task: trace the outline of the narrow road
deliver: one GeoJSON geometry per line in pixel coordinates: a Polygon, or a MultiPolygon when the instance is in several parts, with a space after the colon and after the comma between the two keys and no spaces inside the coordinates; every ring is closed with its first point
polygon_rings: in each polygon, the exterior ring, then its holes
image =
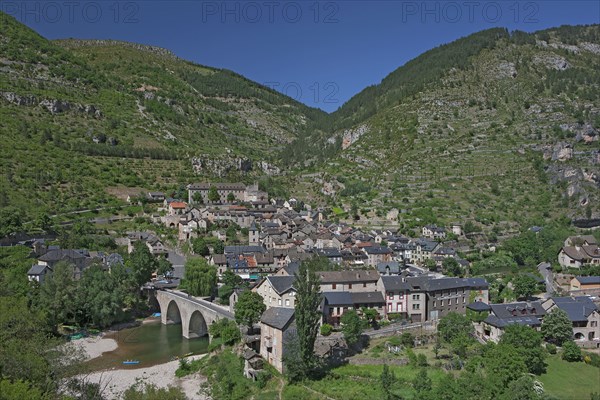
{"type": "Polygon", "coordinates": [[[554,279],[553,274],[550,263],[546,262],[543,262],[537,265],[538,270],[544,279],[546,287],[546,291],[544,294],[544,298],[546,299],[552,296],[556,292],[553,280],[554,279]]]}
{"type": "Polygon", "coordinates": [[[401,325],[403,324],[394,324],[379,328],[378,330],[372,329],[364,330],[363,334],[369,336],[374,336],[392,335],[396,333],[400,333],[404,330],[408,329],[421,328],[425,330],[430,328],[434,325],[430,323],[412,323],[401,325]]]}

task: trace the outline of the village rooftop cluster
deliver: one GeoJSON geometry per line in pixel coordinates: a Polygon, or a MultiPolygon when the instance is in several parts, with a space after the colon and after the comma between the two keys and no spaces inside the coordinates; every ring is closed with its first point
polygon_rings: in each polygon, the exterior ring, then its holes
{"type": "MultiPolygon", "coordinates": [[[[562,296],[548,295],[543,298],[511,303],[489,304],[489,283],[481,277],[464,277],[470,263],[457,255],[460,249],[453,246],[457,241],[443,242],[449,231],[457,238],[462,234],[459,223],[447,228],[431,225],[422,226],[421,237],[411,238],[402,235],[395,229],[363,229],[326,220],[325,209],[313,209],[294,199],[284,200],[269,199],[268,193],[259,190],[258,185],[201,183],[188,185],[188,200],[167,198],[163,193],[152,192],[147,194],[147,200],[161,204],[162,214],[153,215],[154,222],[176,230],[180,245],[206,235],[225,241],[227,236],[223,229],[208,229],[229,225],[247,233],[247,243],[223,246],[222,252],[212,247],[205,259],[216,268],[220,278],[228,270],[250,284],[245,288],[261,295],[266,309],[260,321],[260,334],[247,341],[247,371],[252,376],[254,361],[259,355],[281,372],[284,368],[283,357],[286,331],[295,329],[294,312],[296,294],[295,279],[301,263],[316,256],[326,258],[334,268],[318,272],[322,297],[320,308],[321,322],[339,328],[342,315],[348,310],[376,310],[376,320],[420,325],[432,324],[452,312],[475,315],[475,333],[481,341],[498,341],[507,325],[518,324],[539,329],[545,315],[554,308],[564,309],[573,325],[573,337],[581,347],[600,347],[600,312],[594,301],[600,293],[600,277],[571,276],[569,281],[562,282],[562,296]],[[454,259],[452,272],[447,270],[448,259],[454,259]]],[[[29,279],[42,283],[56,262],[66,260],[72,263],[78,276],[91,262],[101,262],[108,270],[112,264],[122,262],[118,255],[92,254],[83,250],[63,250],[36,243],[33,248],[38,260],[28,273],[29,279]]],[[[600,264],[599,246],[593,235],[568,238],[557,257],[562,266],[578,268],[585,264],[600,264]]],[[[156,234],[149,232],[131,232],[121,241],[132,251],[134,242],[143,241],[153,255],[171,256],[168,248],[156,234]]],[[[173,273],[149,283],[151,289],[175,289],[185,274],[184,263],[173,260],[173,273]]],[[[326,356],[346,348],[341,336],[329,338],[319,337],[317,348],[326,356]]],[[[232,314],[241,290],[236,289],[230,296],[228,309],[232,314]]]]}

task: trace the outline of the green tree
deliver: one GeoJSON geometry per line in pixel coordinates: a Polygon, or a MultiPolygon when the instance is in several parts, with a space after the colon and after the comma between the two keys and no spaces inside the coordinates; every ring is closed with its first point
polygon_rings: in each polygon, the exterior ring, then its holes
{"type": "Polygon", "coordinates": [[[227,345],[231,345],[237,342],[241,339],[241,334],[239,329],[235,322],[227,319],[221,319],[212,323],[209,327],[209,331],[210,335],[214,338],[221,338],[222,342],[227,345]]]}
{"type": "Polygon", "coordinates": [[[252,332],[253,325],[259,321],[266,308],[264,301],[261,295],[252,291],[248,290],[241,293],[234,307],[236,323],[246,325],[252,332]]]}
{"type": "Polygon", "coordinates": [[[22,227],[22,211],[18,208],[11,206],[7,207],[0,208],[0,237],[3,237],[12,233],[18,232],[22,227]]]}
{"type": "Polygon", "coordinates": [[[208,195],[208,199],[209,201],[214,203],[220,201],[220,196],[216,187],[217,186],[211,185],[209,189],[208,195]]]}
{"type": "Polygon", "coordinates": [[[332,333],[333,327],[329,324],[325,323],[321,325],[320,330],[320,334],[323,336],[328,336],[332,333]]]}
{"type": "Polygon", "coordinates": [[[217,271],[215,267],[209,265],[204,258],[192,258],[187,261],[185,265],[185,274],[180,286],[193,296],[212,296],[217,285],[217,271]]]}
{"type": "Polygon", "coordinates": [[[173,270],[173,268],[172,264],[167,258],[163,257],[159,257],[157,261],[157,275],[165,275],[173,270]]]}
{"type": "MultiPolygon", "coordinates": [[[[7,378],[13,381],[21,380],[30,382],[41,389],[46,390],[51,379],[52,369],[47,357],[49,349],[57,344],[49,339],[51,328],[43,312],[36,308],[30,309],[26,298],[8,297],[0,297],[0,371],[3,378],[7,378]]],[[[1,398],[4,391],[0,391],[1,398]]],[[[20,389],[21,385],[14,389],[20,389]]],[[[20,397],[24,399],[29,397],[20,397]]]]}
{"type": "Polygon", "coordinates": [[[297,329],[299,357],[299,374],[296,378],[308,377],[315,373],[318,366],[318,360],[314,353],[314,345],[319,329],[319,322],[322,315],[319,311],[319,307],[321,302],[320,280],[316,272],[316,268],[318,264],[317,260],[311,259],[302,263],[295,277],[296,296],[295,307],[295,317],[297,329]]]}
{"type": "Polygon", "coordinates": [[[439,358],[439,353],[441,349],[442,346],[441,345],[439,338],[436,338],[436,340],[433,349],[436,360],[437,359],[439,358]]]}
{"type": "Polygon", "coordinates": [[[39,299],[42,307],[47,313],[52,325],[56,326],[61,323],[69,323],[75,321],[75,308],[74,295],[76,292],[76,284],[73,277],[73,273],[74,269],[73,265],[62,260],[54,265],[53,273],[41,286],[40,295],[39,299]]]}
{"type": "Polygon", "coordinates": [[[405,347],[410,348],[414,347],[414,336],[409,332],[403,332],[400,336],[400,344],[405,347]]]}
{"type": "Polygon", "coordinates": [[[474,330],[472,323],[464,316],[454,312],[450,312],[444,317],[440,319],[437,329],[441,339],[448,343],[452,343],[457,338],[461,336],[470,336],[474,330]]]}
{"type": "Polygon", "coordinates": [[[473,344],[474,340],[472,336],[462,333],[455,337],[454,337],[450,343],[450,346],[453,353],[462,358],[464,358],[467,356],[467,352],[470,346],[473,344]]]}
{"type": "Polygon", "coordinates": [[[232,271],[228,269],[224,271],[224,272],[221,276],[221,280],[223,284],[229,286],[233,288],[239,287],[244,283],[243,279],[232,271]]]}
{"type": "Polygon", "coordinates": [[[431,393],[432,387],[432,382],[427,373],[427,369],[423,368],[419,370],[417,375],[414,379],[412,383],[414,388],[417,393],[417,398],[425,398],[430,391],[431,393]]]}
{"type": "Polygon", "coordinates": [[[437,269],[437,263],[432,259],[426,259],[424,264],[427,269],[431,271],[436,271],[437,269]]]}
{"type": "Polygon", "coordinates": [[[561,346],[566,341],[571,340],[573,333],[573,326],[566,312],[557,307],[544,316],[541,328],[541,332],[545,340],[551,343],[561,346]]]}
{"type": "Polygon", "coordinates": [[[43,400],[50,399],[39,388],[33,387],[28,381],[18,380],[12,382],[8,379],[0,378],[0,398],[4,400],[21,400],[25,399],[30,400],[43,400]]]}
{"type": "Polygon", "coordinates": [[[490,379],[495,382],[497,387],[505,387],[508,383],[517,379],[527,372],[527,367],[524,359],[519,350],[512,346],[508,345],[502,345],[488,344],[484,349],[484,364],[486,371],[490,376],[490,379]]]}
{"type": "Polygon", "coordinates": [[[528,275],[519,275],[513,280],[513,284],[514,288],[513,290],[517,298],[518,299],[527,298],[536,293],[537,289],[537,284],[536,280],[532,277],[528,275]]]}
{"type": "Polygon", "coordinates": [[[535,389],[535,385],[534,381],[532,377],[528,375],[524,375],[519,378],[509,383],[508,386],[500,398],[502,400],[541,400],[545,397],[540,396],[535,389]]]}
{"type": "Polygon", "coordinates": [[[356,203],[352,203],[350,211],[350,215],[352,216],[354,220],[358,220],[360,219],[358,206],[356,203]]]}
{"type": "Polygon", "coordinates": [[[38,220],[36,221],[36,225],[41,229],[45,231],[52,229],[52,221],[48,214],[44,212],[38,217],[38,220]]]}
{"type": "Polygon", "coordinates": [[[235,226],[233,224],[226,229],[226,235],[228,242],[233,243],[236,241],[237,235],[237,230],[235,226]]]}
{"type": "Polygon", "coordinates": [[[210,252],[208,245],[205,239],[200,237],[192,239],[191,244],[192,242],[192,248],[195,254],[203,256],[207,256],[211,253],[210,252]]]}
{"type": "Polygon", "coordinates": [[[463,272],[460,265],[456,259],[452,257],[447,257],[442,261],[442,265],[444,270],[448,275],[453,276],[462,276],[463,272]]]}
{"type": "Polygon", "coordinates": [[[136,289],[139,288],[147,282],[151,280],[152,273],[156,271],[158,264],[156,258],[151,253],[149,249],[145,243],[141,241],[134,242],[133,250],[125,262],[125,266],[131,272],[132,283],[136,289]]]}
{"type": "Polygon", "coordinates": [[[380,386],[383,393],[383,400],[401,400],[401,397],[394,393],[393,390],[394,387],[397,383],[397,379],[393,371],[390,370],[387,364],[384,364],[380,378],[380,386]]]}
{"type": "Polygon", "coordinates": [[[192,196],[192,198],[193,202],[199,204],[203,204],[203,197],[200,192],[194,192],[192,196]]]}
{"type": "Polygon", "coordinates": [[[546,366],[545,362],[546,354],[542,346],[542,337],[540,333],[528,326],[514,324],[506,327],[505,331],[500,340],[500,344],[505,344],[513,347],[519,350],[524,359],[526,365],[530,373],[540,375],[546,371],[546,366]]]}
{"type": "Polygon", "coordinates": [[[344,312],[341,318],[342,330],[345,339],[349,346],[356,344],[359,340],[362,334],[363,330],[363,323],[358,315],[355,310],[350,309],[344,312]]]}
{"type": "Polygon", "coordinates": [[[365,321],[367,325],[372,326],[374,325],[376,321],[379,316],[378,312],[374,308],[362,307],[361,308],[361,312],[365,321]]]}
{"type": "Polygon", "coordinates": [[[224,243],[220,240],[216,240],[212,243],[214,254],[224,254],[224,243]]]}
{"type": "Polygon", "coordinates": [[[122,318],[122,312],[124,304],[124,293],[119,289],[119,285],[109,273],[102,270],[99,265],[93,265],[85,271],[77,286],[77,319],[78,324],[91,324],[97,327],[103,328],[108,326],[122,318]]]}
{"type": "Polygon", "coordinates": [[[139,384],[135,384],[123,393],[123,400],[186,400],[187,398],[181,389],[173,387],[165,388],[157,388],[156,386],[148,384],[141,386],[139,384]]]}
{"type": "Polygon", "coordinates": [[[561,358],[569,362],[576,362],[581,361],[582,357],[581,349],[577,345],[573,340],[568,340],[563,343],[562,349],[562,353],[561,358]]]}
{"type": "Polygon", "coordinates": [[[227,200],[229,203],[233,203],[235,200],[235,196],[232,192],[229,192],[228,196],[227,194],[227,200]]]}
{"type": "Polygon", "coordinates": [[[229,298],[236,288],[245,287],[247,288],[248,286],[241,277],[230,270],[226,270],[221,276],[221,281],[223,284],[218,290],[220,303],[227,305],[229,304],[229,298]]]}

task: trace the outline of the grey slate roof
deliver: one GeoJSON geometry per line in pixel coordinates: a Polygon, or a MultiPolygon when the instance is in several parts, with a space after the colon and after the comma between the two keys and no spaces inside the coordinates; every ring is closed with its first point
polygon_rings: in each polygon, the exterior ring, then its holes
{"type": "Polygon", "coordinates": [[[352,297],[350,292],[323,292],[322,294],[325,300],[326,304],[333,305],[346,306],[350,306],[354,304],[352,297]]]}
{"type": "Polygon", "coordinates": [[[49,251],[40,257],[39,258],[40,261],[50,262],[64,260],[72,260],[85,258],[85,256],[80,252],[76,250],[66,249],[60,249],[54,250],[49,251]]]}
{"type": "Polygon", "coordinates": [[[204,183],[199,183],[189,184],[187,187],[188,190],[209,190],[211,186],[215,186],[217,190],[245,190],[246,186],[241,183],[206,183],[202,182],[204,183]]]}
{"type": "Polygon", "coordinates": [[[36,264],[31,267],[27,273],[27,275],[41,275],[44,271],[48,267],[45,265],[36,264]]]}
{"type": "Polygon", "coordinates": [[[355,292],[351,293],[352,299],[354,304],[374,304],[385,303],[385,300],[381,292],[377,291],[378,292],[355,292]]]}
{"type": "Polygon", "coordinates": [[[111,267],[119,265],[124,265],[124,260],[122,256],[120,254],[116,253],[112,253],[106,257],[106,264],[111,267]]]}
{"type": "Polygon", "coordinates": [[[365,247],[364,250],[367,254],[372,254],[376,255],[381,254],[389,254],[392,252],[390,248],[381,246],[372,246],[370,247],[365,247]]]}
{"type": "Polygon", "coordinates": [[[292,288],[295,281],[295,276],[293,275],[291,276],[269,276],[266,278],[277,293],[279,294],[283,293],[292,288]]]}
{"type": "Polygon", "coordinates": [[[543,317],[546,313],[542,305],[539,301],[534,301],[532,302],[521,302],[498,304],[490,304],[490,306],[494,315],[501,319],[510,319],[515,317],[522,318],[528,316],[543,317]]]}
{"type": "Polygon", "coordinates": [[[499,328],[503,328],[509,325],[517,324],[522,325],[526,325],[534,327],[540,326],[541,322],[539,318],[533,316],[529,316],[506,318],[499,318],[492,314],[487,317],[484,322],[488,324],[499,328]]]}
{"type": "Polygon", "coordinates": [[[299,271],[300,263],[299,261],[293,261],[288,264],[288,265],[283,267],[284,270],[291,276],[292,276],[298,272],[299,271]]]}
{"type": "Polygon", "coordinates": [[[326,271],[318,272],[322,284],[347,282],[351,283],[358,282],[375,282],[379,279],[380,275],[377,271],[356,271],[345,270],[341,271],[326,271]]]}
{"type": "Polygon", "coordinates": [[[291,321],[294,316],[295,311],[293,308],[271,307],[264,312],[261,317],[261,322],[267,325],[275,328],[280,330],[284,329],[287,324],[291,321]]]}
{"type": "Polygon", "coordinates": [[[489,304],[480,301],[476,301],[467,305],[467,308],[471,310],[480,312],[483,311],[487,311],[491,310],[491,308],[489,304]]]}
{"type": "Polygon", "coordinates": [[[381,280],[384,287],[386,291],[405,290],[410,290],[410,285],[406,282],[404,278],[399,276],[381,276],[381,280]]]}
{"type": "Polygon", "coordinates": [[[443,278],[433,279],[427,276],[422,277],[408,278],[407,280],[413,288],[419,288],[428,291],[435,291],[462,288],[488,288],[489,286],[487,282],[484,278],[443,278]]]}
{"type": "Polygon", "coordinates": [[[576,276],[576,279],[582,284],[600,284],[600,276],[576,276]]]}
{"type": "Polygon", "coordinates": [[[389,273],[393,273],[396,274],[400,272],[400,266],[399,262],[395,261],[390,261],[388,262],[384,262],[378,263],[376,267],[379,272],[382,273],[387,273],[389,268],[389,273]]]}
{"type": "Polygon", "coordinates": [[[334,248],[324,248],[322,249],[317,251],[318,254],[325,257],[330,258],[340,258],[342,255],[340,251],[338,249],[334,248]]]}
{"type": "Polygon", "coordinates": [[[438,243],[437,242],[428,240],[423,238],[418,239],[413,242],[417,245],[420,245],[423,251],[427,251],[430,252],[434,250],[438,245],[438,243]]]}
{"type": "Polygon", "coordinates": [[[235,254],[235,255],[239,254],[250,253],[266,253],[266,249],[262,246],[225,246],[224,249],[224,253],[227,254],[235,254]]]}
{"type": "Polygon", "coordinates": [[[594,302],[588,296],[579,296],[577,297],[555,297],[551,298],[555,303],[557,307],[565,311],[572,322],[580,322],[587,321],[588,316],[594,311],[598,310],[598,309],[594,302]]]}

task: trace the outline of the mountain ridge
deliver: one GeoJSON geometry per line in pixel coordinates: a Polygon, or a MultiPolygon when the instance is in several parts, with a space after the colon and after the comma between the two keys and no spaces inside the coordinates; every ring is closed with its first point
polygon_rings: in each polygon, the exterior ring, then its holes
{"type": "MultiPolygon", "coordinates": [[[[10,17],[0,30],[0,72],[2,130],[8,135],[2,149],[18,163],[4,166],[10,172],[0,178],[0,205],[25,204],[26,213],[55,212],[61,208],[116,204],[112,193],[120,187],[156,189],[176,194],[186,182],[203,178],[251,181],[258,179],[274,193],[302,192],[308,200],[338,206],[348,212],[360,202],[364,217],[407,207],[402,224],[414,224],[426,212],[448,216],[443,219],[472,218],[491,228],[500,222],[478,214],[476,205],[459,197],[473,194],[469,182],[449,173],[457,192],[449,200],[454,211],[433,204],[431,196],[444,196],[440,181],[425,185],[408,182],[407,177],[433,174],[462,165],[505,167],[520,162],[532,180],[524,195],[544,206],[525,215],[530,219],[585,213],[598,197],[594,187],[597,175],[593,155],[597,148],[599,76],[594,70],[600,45],[599,25],[562,27],[530,33],[493,28],[436,47],[397,68],[375,85],[362,90],[331,115],[307,106],[232,71],[205,66],[183,59],[160,47],[111,40],[45,39],[10,17]],[[82,163],[84,175],[61,161],[66,158],[82,163]],[[27,197],[34,181],[42,188],[38,200],[27,197]],[[548,178],[561,186],[560,193],[543,185],[548,178]],[[557,212],[547,213],[541,208],[556,207],[557,212]],[[37,174],[25,171],[33,166],[37,174]],[[577,175],[576,183],[567,177],[577,175]]],[[[522,218],[516,210],[491,218],[512,221],[522,218]]],[[[480,182],[488,191],[500,193],[488,180],[480,182]]],[[[485,199],[499,206],[498,194],[485,199]]]]}

